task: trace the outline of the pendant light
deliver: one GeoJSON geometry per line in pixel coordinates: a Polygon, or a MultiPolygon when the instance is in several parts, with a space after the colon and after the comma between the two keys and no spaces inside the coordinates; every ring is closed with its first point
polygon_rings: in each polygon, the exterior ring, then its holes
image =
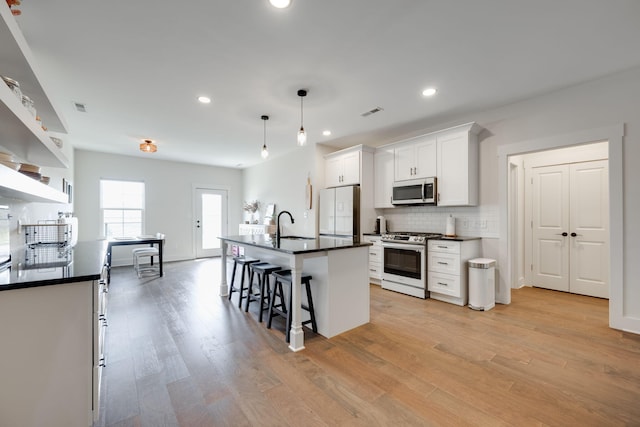
{"type": "Polygon", "coordinates": [[[145,139],[144,142],[139,145],[140,152],[141,151],[147,153],[153,153],[157,151],[157,147],[153,141],[149,139],[145,139]]]}
{"type": "Polygon", "coordinates": [[[275,7],[278,8],[283,9],[281,8],[286,8],[291,5],[291,0],[269,0],[270,4],[275,7]]]}
{"type": "Polygon", "coordinates": [[[307,91],[303,89],[299,89],[297,93],[300,98],[301,102],[301,125],[297,135],[297,142],[299,146],[303,146],[306,145],[307,139],[307,135],[304,129],[303,124],[303,100],[306,95],[307,95],[307,91]]]}
{"type": "Polygon", "coordinates": [[[264,126],[264,134],[263,145],[261,153],[261,158],[266,159],[267,158],[269,154],[266,143],[266,122],[269,118],[270,117],[266,115],[262,115],[261,118],[263,120],[264,126]]]}

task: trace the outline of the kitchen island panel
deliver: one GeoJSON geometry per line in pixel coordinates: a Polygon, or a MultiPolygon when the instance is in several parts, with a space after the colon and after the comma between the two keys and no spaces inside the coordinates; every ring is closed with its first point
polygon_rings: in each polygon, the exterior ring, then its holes
{"type": "MultiPolygon", "coordinates": [[[[332,337],[369,322],[370,318],[370,293],[368,267],[368,248],[355,248],[338,251],[330,251],[325,258],[327,266],[323,274],[316,274],[312,283],[312,291],[315,304],[317,295],[319,295],[321,304],[316,305],[316,316],[320,334],[328,338],[332,337]]],[[[305,263],[313,264],[317,259],[308,259],[305,263]]]]}
{"type": "MultiPolygon", "coordinates": [[[[348,242],[344,239],[318,239],[307,243],[307,248],[274,248],[263,238],[255,240],[242,240],[236,236],[222,238],[224,255],[228,244],[236,244],[244,248],[245,256],[252,257],[281,266],[285,269],[291,269],[294,283],[292,298],[293,302],[290,350],[297,351],[304,349],[304,336],[301,321],[308,319],[308,314],[300,309],[303,292],[301,288],[300,277],[303,273],[312,275],[311,285],[319,333],[328,338],[365,324],[369,322],[370,313],[369,308],[368,252],[369,243],[348,242]]],[[[227,275],[226,263],[223,258],[223,268],[220,287],[220,296],[228,295],[228,289],[230,270],[227,275]]],[[[239,270],[235,277],[239,281],[239,270]]]]}

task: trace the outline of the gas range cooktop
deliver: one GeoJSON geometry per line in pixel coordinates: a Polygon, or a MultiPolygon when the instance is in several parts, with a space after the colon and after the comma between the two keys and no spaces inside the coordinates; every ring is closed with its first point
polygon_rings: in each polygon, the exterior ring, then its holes
{"type": "Polygon", "coordinates": [[[381,240],[387,242],[409,243],[414,244],[426,244],[426,240],[443,237],[441,233],[431,233],[409,232],[388,232],[381,235],[381,240]]]}

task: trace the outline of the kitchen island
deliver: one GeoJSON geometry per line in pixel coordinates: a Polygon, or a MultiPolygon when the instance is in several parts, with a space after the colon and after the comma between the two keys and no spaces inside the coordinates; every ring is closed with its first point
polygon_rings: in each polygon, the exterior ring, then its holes
{"type": "Polygon", "coordinates": [[[281,266],[285,269],[291,269],[294,286],[292,286],[292,321],[289,348],[293,351],[304,350],[304,333],[302,329],[301,307],[301,273],[312,275],[311,283],[318,329],[318,333],[329,338],[369,322],[369,312],[368,247],[372,243],[350,239],[326,237],[313,238],[283,237],[278,241],[267,234],[220,237],[222,244],[222,268],[220,288],[220,296],[228,296],[229,286],[227,279],[227,255],[229,243],[243,248],[245,256],[249,256],[281,266]]]}

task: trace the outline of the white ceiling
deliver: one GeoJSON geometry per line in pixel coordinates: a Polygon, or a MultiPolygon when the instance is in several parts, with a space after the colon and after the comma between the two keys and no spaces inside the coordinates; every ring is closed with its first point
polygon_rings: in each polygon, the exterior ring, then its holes
{"type": "Polygon", "coordinates": [[[311,142],[344,147],[363,142],[380,145],[375,135],[398,136],[414,123],[439,120],[520,100],[640,65],[640,0],[548,0],[526,1],[502,0],[295,0],[289,9],[275,9],[265,0],[199,0],[184,2],[149,0],[122,2],[91,0],[29,1],[22,2],[22,16],[16,18],[35,55],[50,96],[67,125],[65,142],[84,149],[241,168],[262,162],[263,123],[259,116],[268,114],[267,141],[272,157],[297,149],[295,136],[300,124],[300,87],[309,90],[304,102],[304,124],[311,142]],[[159,148],[156,154],[141,154],[137,147],[142,138],[155,139],[159,148]],[[420,91],[432,85],[440,91],[432,98],[423,98],[420,91]],[[207,106],[195,101],[198,95],[209,95],[214,101],[207,106]],[[385,110],[365,118],[360,115],[376,106],[385,110]],[[76,112],[73,102],[86,103],[87,113],[76,112]],[[324,129],[332,130],[330,138],[322,135],[324,129]]]}

